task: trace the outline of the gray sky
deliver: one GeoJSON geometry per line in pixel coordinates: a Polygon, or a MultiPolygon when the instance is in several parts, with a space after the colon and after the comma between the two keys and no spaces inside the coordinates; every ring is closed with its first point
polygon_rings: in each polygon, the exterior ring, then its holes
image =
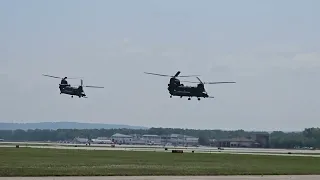
{"type": "MultiPolygon", "coordinates": [[[[320,126],[319,96],[320,88],[320,54],[319,49],[320,33],[320,1],[300,0],[265,1],[247,0],[238,1],[190,0],[161,1],[149,0],[85,1],[81,0],[29,1],[6,0],[0,2],[0,78],[1,82],[0,121],[5,122],[72,121],[85,122],[96,122],[163,127],[211,128],[257,130],[298,130],[308,127],[320,126]],[[168,78],[146,75],[144,71],[174,75],[179,70],[184,74],[200,74],[203,81],[236,81],[238,84],[207,85],[206,90],[216,99],[191,100],[176,98],[170,99],[167,89],[168,78]],[[81,99],[59,94],[58,84],[60,80],[40,76],[43,73],[59,76],[70,76],[84,77],[84,84],[105,86],[105,89],[84,89],[89,99],[81,99]]],[[[68,80],[72,84],[80,84],[75,80],[68,80]]]]}

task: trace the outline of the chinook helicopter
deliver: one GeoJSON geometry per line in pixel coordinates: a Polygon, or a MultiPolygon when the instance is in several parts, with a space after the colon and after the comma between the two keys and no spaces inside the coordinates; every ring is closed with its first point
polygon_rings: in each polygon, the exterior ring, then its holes
{"type": "Polygon", "coordinates": [[[191,77],[195,76],[198,80],[200,82],[182,81],[181,81],[178,79],[177,78],[181,72],[179,71],[173,76],[160,74],[145,72],[144,73],[152,75],[163,76],[171,77],[168,86],[168,90],[170,94],[170,98],[172,98],[174,96],[180,96],[180,98],[184,97],[188,97],[188,100],[191,100],[192,97],[197,97],[198,100],[202,100],[199,98],[215,98],[213,97],[208,95],[208,94],[205,89],[204,84],[213,84],[232,83],[236,83],[234,82],[202,82],[198,76],[199,75],[180,76],[181,77],[191,77]],[[180,83],[182,82],[197,83],[197,86],[186,86],[183,84],[180,83]]]}
{"type": "MultiPolygon", "coordinates": [[[[48,75],[43,74],[43,76],[45,76],[55,78],[61,79],[61,83],[59,84],[60,94],[64,94],[71,95],[71,98],[73,98],[73,96],[78,96],[80,98],[87,98],[87,97],[83,90],[83,87],[96,88],[103,88],[105,87],[95,86],[83,86],[83,81],[81,78],[81,85],[77,87],[76,86],[72,86],[69,84],[68,83],[66,79],[67,79],[67,77],[62,78],[60,77],[48,75]]],[[[68,78],[70,79],[79,79],[77,78],[68,78]]]]}

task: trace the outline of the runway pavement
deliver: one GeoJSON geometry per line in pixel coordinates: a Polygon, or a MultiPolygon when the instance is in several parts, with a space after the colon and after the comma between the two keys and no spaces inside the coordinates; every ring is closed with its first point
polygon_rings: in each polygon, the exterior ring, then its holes
{"type": "Polygon", "coordinates": [[[266,180],[319,180],[320,176],[315,175],[303,176],[295,176],[287,175],[285,176],[119,176],[111,176],[89,177],[81,177],[83,176],[75,177],[0,177],[0,180],[259,180],[257,179],[266,180]]]}
{"type": "MultiPolygon", "coordinates": [[[[90,146],[86,146],[83,144],[74,144],[52,143],[47,143],[25,142],[0,142],[0,147],[15,147],[18,143],[20,147],[41,148],[66,149],[71,149],[94,150],[106,150],[139,151],[166,152],[164,146],[140,145],[117,145],[113,147],[109,144],[94,144],[90,146]]],[[[219,153],[240,154],[263,155],[293,156],[305,156],[320,157],[320,150],[293,149],[287,150],[289,149],[273,149],[251,148],[224,148],[224,150],[220,150],[216,147],[181,147],[165,146],[168,148],[168,152],[173,149],[182,149],[186,152],[190,153],[194,150],[194,153],[219,153]]]]}

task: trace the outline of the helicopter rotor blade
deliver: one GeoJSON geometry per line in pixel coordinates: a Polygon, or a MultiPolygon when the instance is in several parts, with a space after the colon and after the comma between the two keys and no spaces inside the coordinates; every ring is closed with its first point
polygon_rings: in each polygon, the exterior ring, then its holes
{"type": "MultiPolygon", "coordinates": [[[[237,83],[235,82],[201,82],[204,84],[218,84],[231,83],[237,83]]],[[[200,82],[188,81],[180,81],[183,82],[194,83],[198,83],[197,84],[200,82]]]]}
{"type": "Polygon", "coordinates": [[[204,82],[204,84],[219,84],[232,83],[237,83],[235,82],[204,82]]]}
{"type": "MultiPolygon", "coordinates": [[[[44,74],[41,75],[45,76],[59,79],[63,79],[63,77],[55,76],[44,74]]],[[[84,77],[67,77],[67,79],[79,79],[84,77]]]]}
{"type": "Polygon", "coordinates": [[[200,79],[199,77],[196,77],[201,84],[204,84],[200,79]]]}
{"type": "Polygon", "coordinates": [[[201,76],[199,75],[188,75],[180,76],[178,75],[182,72],[178,71],[174,76],[170,75],[158,74],[156,73],[144,72],[145,74],[154,75],[168,77],[175,77],[175,78],[179,76],[180,77],[192,77],[201,76]]]}
{"type": "Polygon", "coordinates": [[[186,75],[184,76],[178,76],[181,77],[197,77],[201,75],[186,75]]]}
{"type": "Polygon", "coordinates": [[[62,79],[62,77],[53,76],[44,74],[41,75],[54,78],[62,79]]]}
{"type": "Polygon", "coordinates": [[[179,82],[184,82],[193,83],[197,83],[198,84],[200,82],[188,81],[182,80],[179,82]]]}
{"type": "Polygon", "coordinates": [[[96,88],[103,88],[105,87],[97,86],[85,86],[83,87],[96,88]]]}
{"type": "Polygon", "coordinates": [[[66,79],[80,79],[84,77],[82,77],[69,77],[66,79]]]}
{"type": "Polygon", "coordinates": [[[180,76],[178,75],[182,72],[178,71],[177,72],[174,76],[175,77],[180,76]]]}
{"type": "Polygon", "coordinates": [[[155,75],[160,76],[171,77],[173,76],[160,74],[155,73],[143,72],[146,74],[155,75]]]}

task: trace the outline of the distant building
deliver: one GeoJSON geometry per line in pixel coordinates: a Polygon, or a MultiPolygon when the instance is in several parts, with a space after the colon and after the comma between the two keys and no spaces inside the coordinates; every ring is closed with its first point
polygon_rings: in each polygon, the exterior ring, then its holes
{"type": "Polygon", "coordinates": [[[171,134],[170,136],[169,134],[168,142],[174,145],[180,145],[184,144],[184,135],[178,134],[171,134]]]}
{"type": "Polygon", "coordinates": [[[161,136],[155,135],[151,135],[145,134],[147,135],[143,135],[141,140],[145,141],[145,144],[159,144],[157,145],[161,144],[161,136]]]}
{"type": "MultiPolygon", "coordinates": [[[[141,135],[135,135],[137,134],[132,135],[128,135],[117,133],[110,137],[110,140],[115,143],[120,144],[138,144],[142,145],[146,144],[153,145],[164,145],[169,144],[176,145],[193,146],[198,145],[198,138],[196,137],[189,136],[177,134],[165,135],[161,135],[163,136],[149,134],[141,135]]],[[[94,141],[98,141],[99,138],[98,138],[94,141]]]]}
{"type": "Polygon", "coordinates": [[[117,133],[111,136],[112,143],[113,142],[119,144],[131,144],[131,143],[133,136],[129,135],[119,134],[121,133],[117,133]]]}
{"type": "Polygon", "coordinates": [[[223,139],[219,140],[215,142],[216,146],[221,147],[254,147],[258,146],[255,144],[257,144],[254,140],[246,138],[240,137],[239,138],[223,139]]]}
{"type": "Polygon", "coordinates": [[[73,143],[85,144],[89,142],[89,139],[85,138],[81,138],[78,137],[74,138],[73,143]]]}
{"type": "Polygon", "coordinates": [[[198,139],[200,138],[185,135],[177,134],[173,134],[166,136],[162,136],[161,138],[162,144],[169,144],[167,143],[174,145],[179,146],[177,145],[188,146],[193,146],[198,145],[198,139]]]}
{"type": "Polygon", "coordinates": [[[216,144],[216,139],[209,139],[210,146],[215,146],[216,144]]]}
{"type": "Polygon", "coordinates": [[[129,143],[129,144],[138,145],[145,145],[146,144],[144,140],[142,139],[142,135],[138,134],[133,134],[129,136],[133,137],[132,138],[130,142],[129,143]]]}
{"type": "Polygon", "coordinates": [[[97,137],[96,139],[92,139],[92,143],[97,144],[112,144],[112,142],[110,138],[106,137],[97,137]]]}

